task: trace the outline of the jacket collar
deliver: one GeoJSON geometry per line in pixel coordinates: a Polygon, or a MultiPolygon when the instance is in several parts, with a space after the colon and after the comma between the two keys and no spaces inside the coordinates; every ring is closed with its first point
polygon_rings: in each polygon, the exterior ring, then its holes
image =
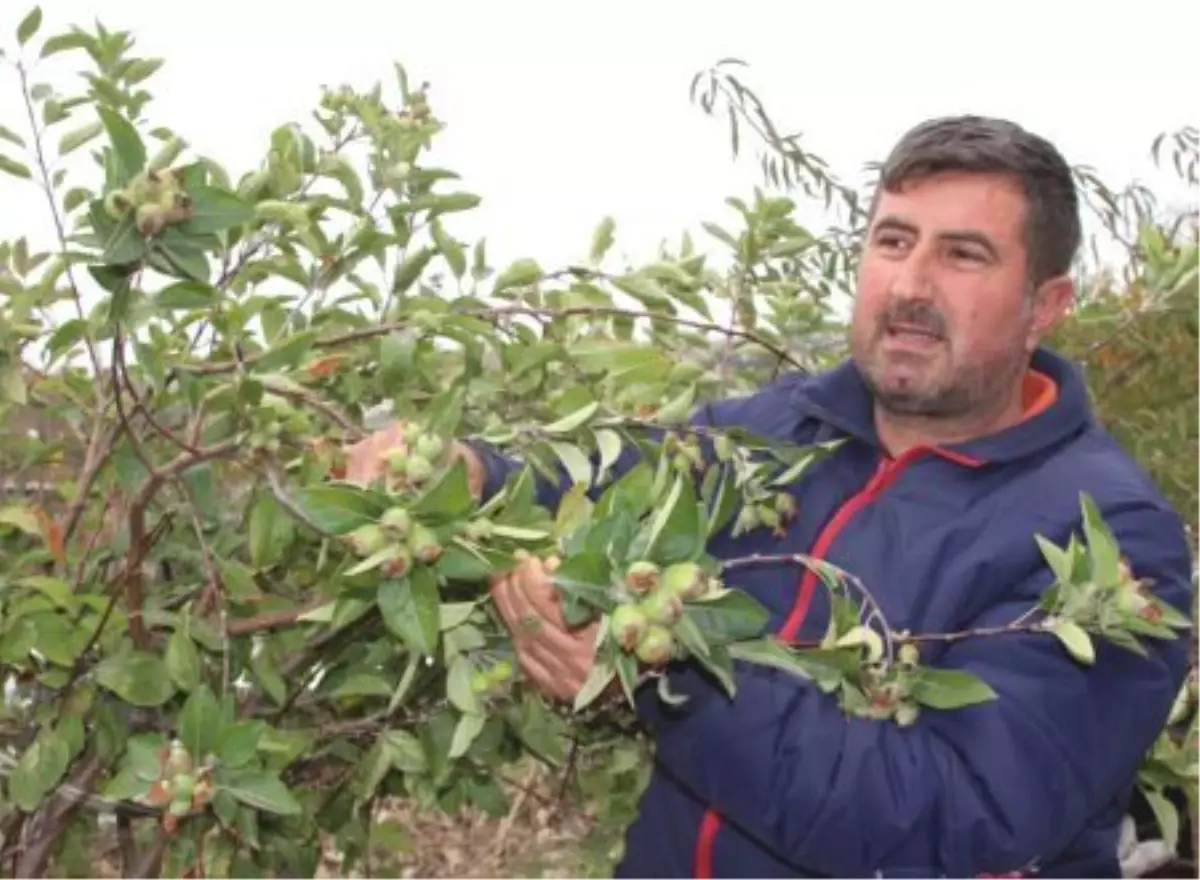
{"type": "MultiPolygon", "coordinates": [[[[1039,347],[1033,354],[1031,368],[1047,376],[1056,383],[1058,390],[1056,402],[1042,412],[1002,431],[962,443],[941,447],[943,451],[982,463],[1001,463],[1031,456],[1058,444],[1093,424],[1094,420],[1083,375],[1075,365],[1047,348],[1039,347]]],[[[793,404],[801,418],[814,418],[833,429],[832,436],[840,432],[883,451],[874,426],[873,398],[853,360],[848,359],[837,367],[798,386],[793,396],[793,404]]],[[[830,430],[818,430],[820,439],[832,439],[830,430]]]]}

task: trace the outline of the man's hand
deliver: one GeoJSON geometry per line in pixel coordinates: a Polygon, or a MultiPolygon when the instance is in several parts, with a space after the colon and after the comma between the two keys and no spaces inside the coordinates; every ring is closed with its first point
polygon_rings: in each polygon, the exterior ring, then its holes
{"type": "Polygon", "coordinates": [[[569,628],[563,616],[557,593],[549,576],[558,565],[558,558],[552,557],[545,562],[518,551],[519,566],[510,573],[493,581],[492,594],[498,608],[512,634],[519,664],[524,672],[544,693],[565,701],[573,700],[584,684],[594,664],[594,653],[598,622],[575,629],[569,628]]]}
{"type": "MultiPolygon", "coordinates": [[[[407,424],[397,420],[346,449],[346,466],[345,481],[365,486],[385,472],[388,456],[395,451],[407,451],[406,434],[407,424]]],[[[477,499],[481,496],[485,480],[484,466],[472,449],[455,440],[451,445],[447,461],[452,463],[459,458],[466,460],[469,489],[477,499]]]]}

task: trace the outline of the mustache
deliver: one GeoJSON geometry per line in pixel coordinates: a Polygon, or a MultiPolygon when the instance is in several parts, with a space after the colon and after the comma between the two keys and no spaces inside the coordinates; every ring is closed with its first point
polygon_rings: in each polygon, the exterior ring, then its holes
{"type": "Polygon", "coordinates": [[[948,337],[948,323],[943,315],[928,303],[907,301],[893,306],[879,317],[879,332],[885,332],[898,325],[915,328],[943,338],[948,337]]]}

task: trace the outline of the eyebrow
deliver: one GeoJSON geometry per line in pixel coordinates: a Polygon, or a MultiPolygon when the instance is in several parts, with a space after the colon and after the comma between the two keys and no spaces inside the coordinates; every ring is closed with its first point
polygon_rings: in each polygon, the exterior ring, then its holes
{"type": "MultiPolygon", "coordinates": [[[[997,248],[987,236],[976,230],[966,229],[964,230],[949,230],[938,233],[938,238],[944,241],[975,244],[984,249],[993,260],[999,260],[999,254],[997,248]]],[[[917,237],[921,231],[914,224],[895,216],[882,217],[876,224],[873,231],[889,230],[903,232],[917,237]]]]}

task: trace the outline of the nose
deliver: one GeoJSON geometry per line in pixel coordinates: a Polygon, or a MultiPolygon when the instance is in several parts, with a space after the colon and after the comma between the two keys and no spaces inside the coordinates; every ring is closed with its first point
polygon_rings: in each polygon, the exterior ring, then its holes
{"type": "Polygon", "coordinates": [[[903,301],[928,301],[932,299],[934,284],[928,258],[920,247],[916,246],[897,264],[891,283],[889,292],[893,299],[903,301]]]}

